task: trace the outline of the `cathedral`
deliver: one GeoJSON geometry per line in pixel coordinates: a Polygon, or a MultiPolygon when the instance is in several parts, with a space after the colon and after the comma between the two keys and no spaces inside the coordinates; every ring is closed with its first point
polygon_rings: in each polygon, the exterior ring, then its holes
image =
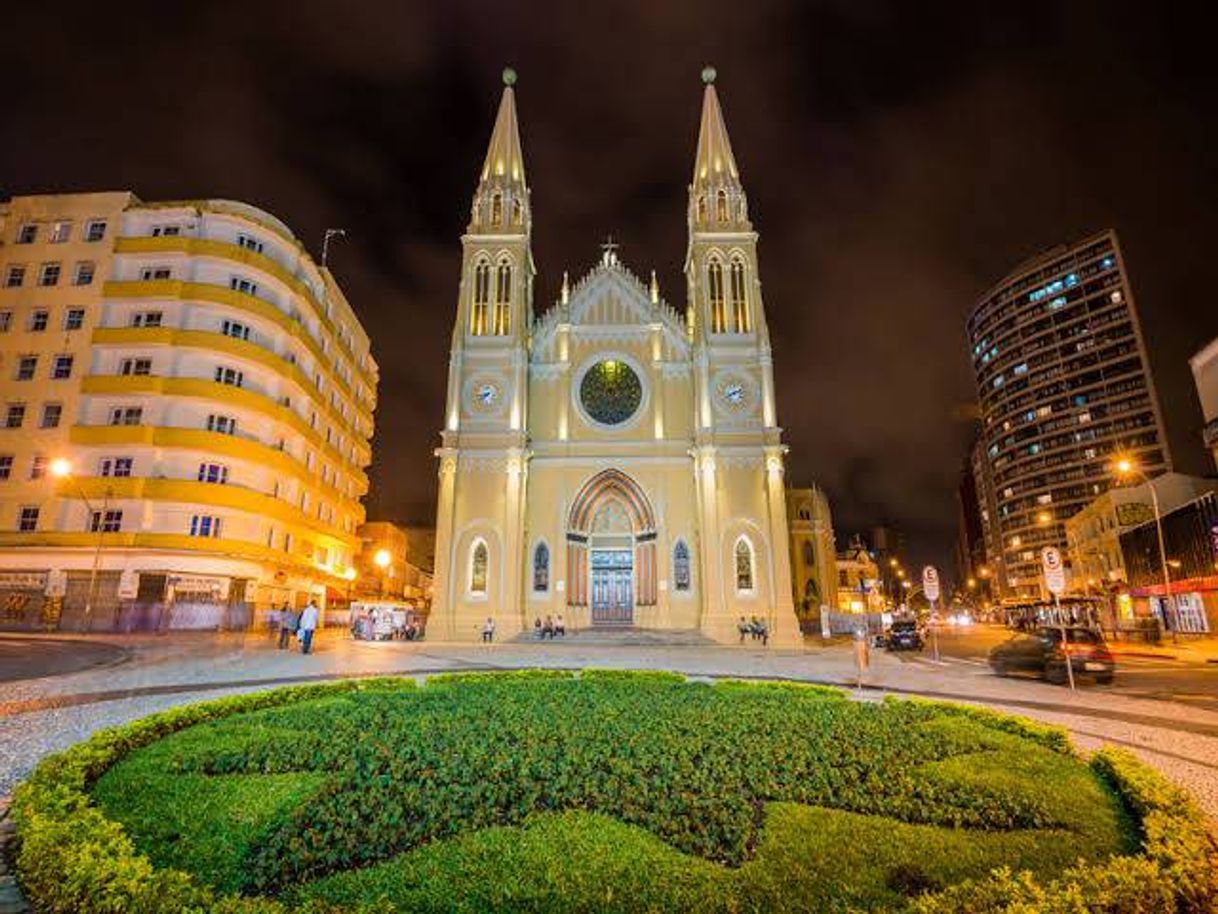
{"type": "Polygon", "coordinates": [[[687,214],[686,301],[682,309],[662,297],[653,273],[647,283],[627,267],[608,242],[594,268],[572,283],[564,273],[560,298],[547,311],[535,312],[531,203],[518,124],[513,71],[504,71],[504,89],[466,229],[439,461],[435,585],[429,628],[433,638],[474,641],[488,617],[503,637],[531,629],[534,619],[562,615],[568,631],[599,627],[698,632],[718,642],[736,641],[739,617],[764,619],[773,638],[791,644],[800,637],[793,603],[784,481],[784,446],[776,412],[770,342],[759,280],[756,235],[715,88],[715,71],[707,67],[687,214]]]}

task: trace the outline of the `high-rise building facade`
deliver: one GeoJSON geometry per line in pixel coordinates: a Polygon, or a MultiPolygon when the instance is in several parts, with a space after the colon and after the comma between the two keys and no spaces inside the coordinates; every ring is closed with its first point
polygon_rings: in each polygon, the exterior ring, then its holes
{"type": "Polygon", "coordinates": [[[992,488],[1001,571],[997,584],[1003,596],[1024,598],[1041,596],[1040,551],[1046,544],[1065,549],[1064,521],[1111,486],[1111,460],[1117,452],[1131,456],[1150,477],[1169,469],[1171,461],[1128,274],[1115,231],[1108,230],[1075,243],[1054,248],[1027,261],[989,290],[975,307],[966,324],[982,412],[982,442],[992,488]]]}
{"type": "Polygon", "coordinates": [[[270,214],[242,203],[217,200],[146,204],[127,192],[17,197],[0,206],[0,580],[9,625],[60,623],[64,627],[140,624],[131,614],[155,612],[157,625],[228,624],[251,618],[258,608],[341,593],[359,545],[378,377],[367,336],[329,271],[316,265],[289,229],[270,214]]]}

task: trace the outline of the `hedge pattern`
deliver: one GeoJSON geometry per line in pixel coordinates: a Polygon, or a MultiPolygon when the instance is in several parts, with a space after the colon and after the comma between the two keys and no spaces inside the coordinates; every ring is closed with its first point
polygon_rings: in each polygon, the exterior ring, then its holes
{"type": "MultiPolygon", "coordinates": [[[[19,879],[38,912],[219,912],[223,914],[280,914],[285,906],[278,900],[224,895],[177,870],[154,867],[119,826],[93,806],[89,790],[112,765],[140,748],[172,754],[175,739],[191,749],[174,761],[180,772],[331,771],[335,778],[271,835],[278,853],[254,854],[246,888],[269,887],[366,860],[333,859],[333,843],[370,839],[373,859],[461,830],[514,822],[537,810],[590,807],[588,796],[623,822],[636,822],[682,850],[734,865],[748,857],[762,805],[778,797],[885,815],[912,822],[999,829],[1059,824],[1053,812],[1003,784],[970,782],[955,761],[1000,748],[1013,737],[1068,752],[1064,733],[985,712],[917,701],[862,707],[823,690],[785,685],[727,684],[715,687],[681,685],[679,676],[588,672],[576,681],[568,674],[435,677],[416,693],[410,680],[370,680],[275,690],[179,708],[108,731],[43,762],[15,795],[19,879]],[[358,785],[384,803],[390,783],[400,777],[431,779],[392,812],[359,800],[344,802],[339,785],[358,785]],[[557,731],[597,769],[576,785],[574,770],[545,750],[557,731]],[[729,765],[707,735],[726,726],[733,747],[745,739],[758,760],[752,766],[729,765]],[[204,739],[252,718],[268,737],[204,739]],[[792,715],[826,730],[817,740],[791,740],[792,715]],[[698,783],[698,791],[649,792],[657,776],[698,783]],[[435,762],[452,750],[466,767],[445,780],[435,762]],[[422,708],[397,729],[385,729],[383,711],[422,708]],[[429,746],[432,769],[408,768],[420,743],[429,746]],[[487,767],[514,776],[500,789],[487,767]],[[520,725],[537,740],[537,749],[521,745],[520,725]],[[403,817],[403,809],[422,814],[425,827],[403,817]],[[821,770],[831,748],[834,772],[821,770]],[[377,709],[376,716],[360,717],[359,708],[377,709]],[[553,726],[563,715],[577,724],[553,726]],[[336,749],[351,738],[354,752],[336,749]],[[747,703],[768,713],[745,713],[747,703]]],[[[1216,900],[1213,850],[1201,815],[1189,798],[1125,754],[1103,751],[1092,765],[1126,803],[1143,839],[1142,852],[1076,868],[1043,885],[1026,874],[998,872],[988,879],[964,883],[914,901],[920,914],[954,911],[1204,911],[1216,900]]],[[[312,912],[339,910],[312,900],[297,910],[312,912]]],[[[388,910],[376,905],[341,910],[388,910]]]]}

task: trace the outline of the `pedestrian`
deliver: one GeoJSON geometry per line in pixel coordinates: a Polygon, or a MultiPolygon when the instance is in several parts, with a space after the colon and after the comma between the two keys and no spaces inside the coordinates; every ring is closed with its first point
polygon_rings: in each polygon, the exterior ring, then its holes
{"type": "Polygon", "coordinates": [[[278,649],[285,649],[289,646],[291,637],[295,635],[299,626],[299,614],[285,601],[280,612],[280,629],[278,643],[278,649]]]}
{"type": "Polygon", "coordinates": [[[758,640],[760,636],[760,623],[756,615],[750,617],[750,630],[754,641],[758,640]]]}
{"type": "Polygon", "coordinates": [[[768,646],[768,627],[766,622],[759,618],[756,623],[756,637],[760,639],[764,646],[768,646]]]}
{"type": "Polygon", "coordinates": [[[554,624],[552,616],[548,615],[547,614],[543,628],[543,638],[548,637],[552,640],[554,636],[554,624]]]}
{"type": "Polygon", "coordinates": [[[488,617],[481,631],[481,640],[485,643],[492,643],[495,631],[495,623],[492,617],[488,617]]]}
{"type": "Polygon", "coordinates": [[[539,616],[535,618],[534,627],[534,635],[537,640],[541,640],[543,637],[543,633],[542,622],[539,616]]]}
{"type": "Polygon", "coordinates": [[[554,630],[556,635],[563,636],[565,639],[565,621],[561,613],[556,616],[554,630]]]}
{"type": "Polygon", "coordinates": [[[306,655],[311,653],[313,635],[319,620],[319,610],[311,598],[300,616],[298,629],[301,645],[301,652],[306,655]]]}
{"type": "Polygon", "coordinates": [[[741,644],[743,644],[747,635],[751,633],[751,627],[743,614],[739,619],[737,626],[741,644]]]}

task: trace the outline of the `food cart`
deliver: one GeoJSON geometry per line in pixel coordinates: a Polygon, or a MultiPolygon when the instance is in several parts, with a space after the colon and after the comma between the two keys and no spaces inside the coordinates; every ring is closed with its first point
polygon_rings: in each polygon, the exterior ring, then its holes
{"type": "Polygon", "coordinates": [[[358,640],[378,641],[391,640],[421,640],[424,633],[424,619],[409,603],[393,601],[351,602],[350,615],[350,628],[352,637],[358,640]]]}

